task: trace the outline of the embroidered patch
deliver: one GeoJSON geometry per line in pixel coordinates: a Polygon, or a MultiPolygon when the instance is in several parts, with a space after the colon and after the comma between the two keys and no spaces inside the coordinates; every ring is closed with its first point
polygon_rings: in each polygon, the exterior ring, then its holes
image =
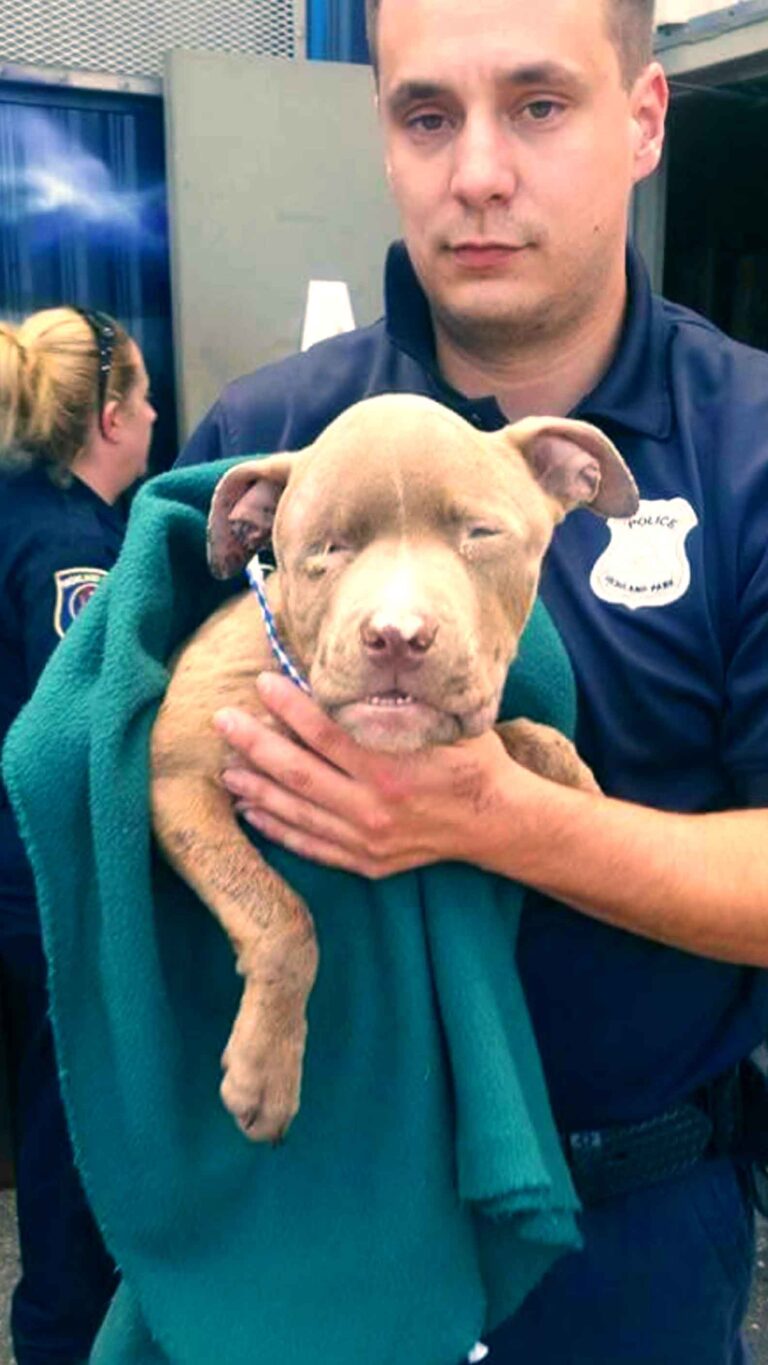
{"type": "Polygon", "coordinates": [[[56,588],[56,600],[54,609],[53,624],[58,635],[63,638],[67,630],[89,600],[98,585],[107,574],[106,570],[93,567],[78,567],[69,569],[56,571],[54,577],[56,588]]]}
{"type": "Polygon", "coordinates": [[[609,518],[607,523],[611,534],[611,541],[594,565],[590,577],[590,585],[596,596],[606,602],[620,604],[631,609],[665,606],[681,598],[690,586],[691,570],[685,547],[686,536],[698,523],[698,518],[688,500],[679,497],[667,500],[641,500],[636,514],[628,519],[609,518]]]}

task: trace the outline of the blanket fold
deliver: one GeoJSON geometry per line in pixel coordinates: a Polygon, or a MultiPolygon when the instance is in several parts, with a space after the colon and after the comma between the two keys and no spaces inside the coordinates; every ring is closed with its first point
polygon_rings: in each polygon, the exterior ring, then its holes
{"type": "MultiPolygon", "coordinates": [[[[52,1013],[68,1117],[89,1198],[125,1279],[92,1356],[101,1365],[172,1361],[182,1365],[210,1365],[213,1342],[218,1365],[253,1365],[278,1359],[300,1365],[458,1364],[485,1330],[511,1314],[557,1256],[578,1244],[575,1197],[552,1121],[514,956],[522,889],[469,866],[444,864],[375,883],[309,863],[259,840],[265,858],[305,897],[316,922],[321,964],[309,1007],[309,1035],[300,1113],[280,1149],[251,1145],[218,1100],[219,1060],[241,992],[231,950],[214,918],[153,850],[147,797],[149,732],[167,681],[167,660],[178,645],[233,589],[210,579],[205,558],[205,522],[213,487],[231,460],[164,475],[141,491],[119,562],[63,642],[7,740],[3,771],[35,873],[50,975],[52,1013]]],[[[549,618],[537,602],[505,689],[502,715],[524,714],[571,732],[575,706],[570,666],[549,618]]]]}

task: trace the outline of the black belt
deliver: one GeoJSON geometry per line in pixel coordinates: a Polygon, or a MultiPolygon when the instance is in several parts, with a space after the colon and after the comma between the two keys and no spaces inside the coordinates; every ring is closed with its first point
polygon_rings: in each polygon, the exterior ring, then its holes
{"type": "Polygon", "coordinates": [[[734,1068],[678,1105],[644,1121],[562,1134],[561,1138],[577,1193],[583,1205],[590,1205],[684,1173],[706,1155],[720,1155],[736,1150],[741,1126],[741,1088],[738,1068],[734,1068]]]}

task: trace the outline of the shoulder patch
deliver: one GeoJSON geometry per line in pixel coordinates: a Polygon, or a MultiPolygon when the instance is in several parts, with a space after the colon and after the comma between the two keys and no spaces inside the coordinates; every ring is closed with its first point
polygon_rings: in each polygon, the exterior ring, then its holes
{"type": "Polygon", "coordinates": [[[641,500],[637,512],[630,518],[607,520],[612,540],[595,563],[590,576],[590,586],[597,597],[606,602],[620,604],[630,609],[665,606],[681,598],[688,590],[691,574],[685,544],[688,534],[698,523],[698,517],[687,499],[679,497],[667,500],[641,500]]]}
{"type": "Polygon", "coordinates": [[[90,598],[98,585],[107,574],[107,570],[94,567],[77,567],[54,572],[56,592],[53,621],[55,631],[62,638],[90,598]]]}

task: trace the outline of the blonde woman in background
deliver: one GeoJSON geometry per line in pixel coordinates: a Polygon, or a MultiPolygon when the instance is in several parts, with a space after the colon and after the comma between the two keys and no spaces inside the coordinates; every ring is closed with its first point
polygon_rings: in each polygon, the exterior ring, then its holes
{"type": "MultiPolygon", "coordinates": [[[[0,323],[0,745],[15,716],[30,696],[50,654],[116,559],[125,530],[118,497],[145,473],[155,412],[149,401],[147,372],[139,349],[118,323],[103,313],[64,307],[36,312],[17,327],[0,323]]],[[[85,1360],[116,1285],[116,1273],[86,1203],[74,1165],[60,1095],[47,1009],[45,970],[32,877],[4,790],[0,783],[0,1006],[7,1053],[22,1275],[12,1300],[11,1327],[17,1365],[77,1365],[85,1360]]]]}

